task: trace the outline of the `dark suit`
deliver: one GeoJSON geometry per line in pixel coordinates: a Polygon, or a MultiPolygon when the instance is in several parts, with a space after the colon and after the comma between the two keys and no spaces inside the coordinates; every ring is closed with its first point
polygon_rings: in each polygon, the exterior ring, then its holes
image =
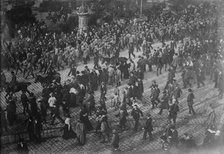
{"type": "Polygon", "coordinates": [[[168,116],[169,120],[170,122],[172,118],[174,125],[176,122],[177,113],[179,110],[179,106],[175,103],[176,104],[171,105],[169,109],[169,118],[168,116]]]}
{"type": "Polygon", "coordinates": [[[190,92],[187,98],[188,105],[189,109],[189,114],[193,113],[194,116],[195,114],[195,112],[193,108],[193,105],[194,101],[193,103],[194,95],[191,91],[191,94],[190,92]]]}
{"type": "Polygon", "coordinates": [[[143,113],[138,107],[137,109],[133,109],[131,113],[131,115],[132,115],[135,122],[134,131],[137,131],[139,123],[140,115],[143,117],[143,113]]]}
{"type": "Polygon", "coordinates": [[[151,140],[152,138],[152,133],[153,129],[152,122],[152,118],[151,117],[147,119],[144,127],[143,139],[146,139],[147,133],[149,136],[151,140]]]}

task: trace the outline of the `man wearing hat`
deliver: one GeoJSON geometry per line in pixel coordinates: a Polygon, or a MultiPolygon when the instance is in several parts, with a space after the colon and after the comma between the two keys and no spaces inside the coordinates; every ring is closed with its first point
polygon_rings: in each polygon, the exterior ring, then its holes
{"type": "Polygon", "coordinates": [[[147,116],[147,120],[146,120],[144,128],[143,127],[144,131],[143,136],[143,140],[145,140],[147,135],[148,134],[150,138],[150,140],[154,139],[152,137],[153,126],[152,125],[152,119],[151,114],[148,114],[147,116]]]}
{"type": "Polygon", "coordinates": [[[135,122],[134,129],[134,131],[137,131],[138,129],[140,116],[144,117],[143,116],[143,113],[138,107],[136,103],[133,107],[132,112],[131,110],[131,114],[135,122]]]}
{"type": "Polygon", "coordinates": [[[189,114],[191,114],[195,115],[195,112],[193,107],[194,101],[193,100],[195,97],[193,93],[192,89],[188,89],[189,95],[188,93],[187,100],[188,105],[189,109],[189,114]]]}

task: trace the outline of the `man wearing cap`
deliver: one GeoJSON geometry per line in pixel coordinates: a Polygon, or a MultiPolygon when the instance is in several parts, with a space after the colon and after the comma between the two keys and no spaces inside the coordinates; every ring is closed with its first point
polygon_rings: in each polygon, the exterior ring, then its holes
{"type": "Polygon", "coordinates": [[[148,134],[150,138],[150,140],[154,139],[152,137],[153,126],[152,125],[152,119],[151,114],[148,114],[147,117],[147,119],[145,123],[143,136],[143,140],[145,140],[147,135],[148,134]]]}
{"type": "Polygon", "coordinates": [[[131,114],[135,122],[134,127],[134,131],[137,131],[138,129],[140,116],[144,117],[143,116],[143,112],[139,109],[137,105],[135,104],[133,107],[132,112],[131,110],[131,114]]]}
{"type": "Polygon", "coordinates": [[[192,89],[188,89],[189,95],[188,93],[187,100],[189,110],[189,114],[191,114],[195,115],[195,112],[193,107],[194,101],[193,100],[195,97],[193,93],[192,89]]]}

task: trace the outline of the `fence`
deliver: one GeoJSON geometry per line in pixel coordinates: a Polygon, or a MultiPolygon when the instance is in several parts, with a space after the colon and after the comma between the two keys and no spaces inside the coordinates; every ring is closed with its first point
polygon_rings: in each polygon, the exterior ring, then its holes
{"type": "MultiPolygon", "coordinates": [[[[3,145],[17,143],[21,137],[22,138],[25,140],[29,140],[29,137],[26,126],[24,124],[22,127],[18,128],[17,127],[18,131],[14,130],[12,130],[7,134],[2,135],[1,138],[1,144],[3,145]]],[[[42,138],[46,139],[49,138],[57,137],[62,136],[62,131],[60,131],[64,128],[62,127],[56,127],[52,128],[46,128],[43,130],[42,130],[41,134],[42,138]]]]}

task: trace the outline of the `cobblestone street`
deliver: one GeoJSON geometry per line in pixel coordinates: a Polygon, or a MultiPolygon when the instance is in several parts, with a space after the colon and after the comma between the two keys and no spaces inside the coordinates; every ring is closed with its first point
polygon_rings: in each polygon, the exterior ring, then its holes
{"type": "MultiPolygon", "coordinates": [[[[142,139],[143,132],[140,128],[137,133],[132,133],[133,123],[130,114],[128,120],[129,129],[120,134],[121,140],[120,145],[120,149],[122,152],[139,153],[143,153],[145,152],[150,153],[161,152],[161,146],[159,137],[167,125],[167,120],[168,112],[164,111],[162,115],[158,115],[159,109],[151,109],[150,96],[150,87],[152,80],[156,80],[161,90],[164,88],[167,80],[167,72],[163,71],[162,75],[156,76],[156,71],[145,73],[144,86],[144,97],[143,102],[139,102],[139,106],[144,113],[144,117],[140,120],[142,124],[145,120],[145,116],[147,113],[151,113],[154,121],[153,122],[154,130],[153,132],[154,140],[150,142],[148,140],[144,141],[142,139]]],[[[208,79],[207,79],[204,87],[197,88],[195,83],[192,88],[196,97],[194,106],[196,112],[196,116],[189,115],[186,99],[187,95],[187,89],[184,89],[180,101],[180,111],[177,117],[177,128],[180,137],[186,132],[190,132],[196,140],[198,145],[200,145],[204,137],[206,127],[205,122],[207,118],[209,111],[206,110],[208,105],[212,103],[217,115],[217,124],[223,123],[224,119],[222,114],[224,109],[224,100],[217,97],[218,91],[214,88],[214,83],[208,79]]],[[[74,139],[66,140],[68,141],[63,140],[61,136],[62,132],[56,129],[58,136],[48,138],[40,144],[33,144],[31,141],[28,145],[31,153],[73,153],[78,154],[107,153],[111,153],[110,143],[103,144],[99,142],[99,138],[93,133],[89,133],[87,136],[87,144],[82,147],[77,145],[77,141],[74,139]]],[[[116,116],[117,112],[115,109],[110,107],[110,97],[113,90],[112,86],[110,86],[106,96],[108,99],[107,104],[109,119],[112,127],[118,124],[116,116]]],[[[2,146],[2,153],[15,153],[16,144],[7,144],[2,146]]],[[[29,90],[34,91],[37,96],[40,94],[41,88],[40,84],[33,84],[29,88],[29,90]]],[[[73,108],[71,114],[73,127],[78,115],[79,108],[73,108]]],[[[62,82],[69,78],[67,76],[69,70],[67,69],[60,72],[62,77],[62,82]]],[[[177,73],[175,78],[182,88],[182,82],[180,73],[177,73]]],[[[4,98],[5,92],[1,92],[1,103],[4,108],[5,106],[5,100],[4,98]]],[[[17,104],[17,114],[22,115],[22,108],[21,104],[17,104]]],[[[95,93],[96,100],[99,100],[100,93],[99,90],[95,93]]],[[[126,56],[128,55],[127,51],[123,51],[120,56],[126,56]]],[[[84,65],[80,64],[78,68],[79,70],[83,69],[84,65]]],[[[7,80],[11,80],[9,74],[7,71],[7,80]]],[[[120,89],[125,87],[125,82],[124,80],[120,89]]],[[[93,67],[93,62],[87,65],[91,68],[93,67]]],[[[45,128],[53,127],[45,123],[45,128]]],[[[157,43],[152,46],[154,47],[162,45],[157,43]]],[[[60,127],[63,125],[59,123],[56,127],[60,127]]],[[[21,75],[18,81],[22,81],[21,75]]],[[[135,54],[140,55],[141,51],[135,54]]],[[[20,96],[19,92],[16,96],[20,96]]],[[[90,119],[94,119],[93,115],[90,119]]]]}

